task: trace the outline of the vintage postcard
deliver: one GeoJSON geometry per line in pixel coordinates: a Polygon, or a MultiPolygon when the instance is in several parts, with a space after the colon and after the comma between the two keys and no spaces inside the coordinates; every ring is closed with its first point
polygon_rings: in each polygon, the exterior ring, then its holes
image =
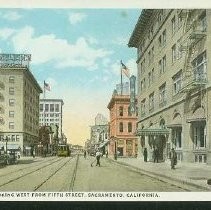
{"type": "Polygon", "coordinates": [[[153,201],[210,201],[211,195],[211,89],[210,83],[211,51],[209,47],[211,42],[211,9],[188,5],[182,8],[180,0],[176,9],[174,4],[160,5],[142,5],[137,2],[122,5],[105,2],[92,4],[77,2],[68,3],[63,1],[49,5],[45,1],[37,3],[35,1],[10,3],[3,1],[0,5],[0,172],[0,201],[23,201],[153,201]]]}

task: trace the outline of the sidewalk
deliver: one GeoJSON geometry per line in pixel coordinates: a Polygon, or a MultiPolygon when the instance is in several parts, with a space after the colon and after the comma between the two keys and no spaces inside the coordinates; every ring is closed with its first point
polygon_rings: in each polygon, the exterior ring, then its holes
{"type": "Polygon", "coordinates": [[[196,188],[201,191],[211,191],[211,185],[207,185],[207,179],[211,179],[211,166],[205,165],[207,164],[185,163],[181,163],[179,161],[175,168],[177,169],[173,170],[172,170],[170,166],[170,161],[162,162],[161,163],[145,162],[144,163],[143,158],[137,157],[139,158],[118,158],[117,161],[111,158],[109,159],[111,160],[120,164],[121,164],[135,168],[148,175],[152,175],[154,177],[158,178],[162,178],[170,180],[174,182],[177,182],[181,184],[185,184],[193,187],[196,188]]]}

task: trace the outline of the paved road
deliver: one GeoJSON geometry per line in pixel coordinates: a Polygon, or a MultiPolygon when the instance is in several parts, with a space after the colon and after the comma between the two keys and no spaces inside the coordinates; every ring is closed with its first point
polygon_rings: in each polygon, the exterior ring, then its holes
{"type": "Polygon", "coordinates": [[[90,165],[94,158],[88,156],[85,160],[82,155],[78,158],[76,157],[61,158],[57,157],[37,158],[26,158],[21,160],[18,165],[13,165],[2,168],[0,168],[0,191],[53,191],[61,191],[65,192],[70,191],[82,191],[86,192],[97,191],[108,191],[112,192],[127,191],[156,191],[161,192],[174,191],[187,191],[184,189],[179,187],[150,177],[140,173],[131,168],[125,167],[112,162],[105,158],[101,158],[101,167],[95,166],[91,167],[90,165]]]}

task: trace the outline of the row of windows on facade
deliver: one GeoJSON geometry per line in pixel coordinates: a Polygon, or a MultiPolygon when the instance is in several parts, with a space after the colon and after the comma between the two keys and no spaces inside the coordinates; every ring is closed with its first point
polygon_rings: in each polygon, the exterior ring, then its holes
{"type": "Polygon", "coordinates": [[[59,104],[45,104],[45,110],[42,108],[44,108],[43,104],[40,104],[40,112],[47,111],[45,112],[50,112],[48,111],[52,112],[56,111],[54,112],[59,112],[60,111],[59,104]]]}
{"type": "MultiPolygon", "coordinates": [[[[138,49],[138,59],[141,56],[148,46],[148,45],[154,37],[158,30],[160,30],[159,28],[161,20],[164,20],[164,18],[161,18],[163,12],[161,10],[161,12],[158,16],[155,25],[151,26],[151,27],[148,33],[148,34],[147,38],[148,39],[143,39],[138,49]],[[146,41],[146,40],[147,40],[147,44],[146,41]],[[156,31],[155,29],[156,27],[156,31]]],[[[181,27],[183,23],[182,18],[182,16],[178,14],[179,15],[174,15],[172,19],[171,20],[171,36],[173,36],[178,32],[181,27]]],[[[206,12],[204,12],[199,16],[198,21],[198,29],[203,32],[207,30],[206,12]]],[[[161,32],[160,36],[158,38],[158,45],[159,47],[163,47],[166,45],[167,35],[167,30],[165,29],[164,28],[161,32]]],[[[148,52],[149,62],[154,58],[154,45],[148,52]]],[[[194,19],[193,17],[192,22],[194,19]]]]}
{"type": "MultiPolygon", "coordinates": [[[[132,128],[132,122],[128,122],[127,125],[127,132],[131,133],[133,129],[132,128]]],[[[124,128],[123,124],[125,123],[121,122],[119,124],[119,132],[124,132],[124,128]]]]}
{"type": "Polygon", "coordinates": [[[40,114],[40,117],[45,117],[43,116],[48,117],[59,117],[61,115],[59,114],[52,113],[50,114],[40,114]]]}
{"type": "MultiPolygon", "coordinates": [[[[207,77],[206,75],[207,71],[207,64],[206,55],[206,51],[204,51],[204,52],[197,56],[192,62],[192,67],[193,81],[200,82],[206,81],[207,77]]],[[[177,94],[181,88],[182,86],[182,70],[180,70],[172,77],[173,87],[173,94],[177,94]]],[[[150,87],[155,81],[154,69],[148,73],[148,87],[150,87]]],[[[141,80],[140,91],[144,91],[146,88],[146,80],[145,77],[142,81],[141,80]]],[[[165,68],[164,71],[165,73],[165,68]]]]}
{"type": "MultiPolygon", "coordinates": [[[[39,95],[35,93],[37,93],[34,89],[34,87],[33,89],[30,83],[28,83],[25,79],[25,88],[24,86],[25,92],[25,96],[29,98],[30,101],[34,103],[32,100],[32,99],[31,95],[32,96],[36,98],[33,100],[38,101],[39,101],[39,95]]],[[[15,82],[15,76],[9,76],[9,84],[14,84],[15,82]]],[[[14,95],[15,93],[15,88],[13,87],[9,87],[9,93],[10,95],[14,95]]],[[[0,89],[1,90],[5,89],[5,85],[2,83],[1,82],[0,89]]]]}
{"type": "Polygon", "coordinates": [[[41,126],[48,125],[55,125],[59,126],[59,123],[40,123],[41,126]]]}
{"type": "Polygon", "coordinates": [[[54,122],[55,121],[59,121],[61,119],[56,118],[58,119],[40,119],[40,122],[45,121],[43,122],[47,121],[54,122]]]}
{"type": "MultiPolygon", "coordinates": [[[[13,141],[11,142],[16,141],[16,142],[20,141],[20,135],[7,135],[7,141],[10,141],[8,142],[13,141]]],[[[5,142],[6,139],[5,138],[3,135],[0,135],[0,140],[1,142],[5,142]]]]}
{"type": "MultiPolygon", "coordinates": [[[[125,107],[121,106],[119,108],[119,116],[124,116],[124,108],[125,107]]],[[[130,107],[128,107],[127,114],[127,116],[132,116],[132,114],[130,110],[130,107]]],[[[138,111],[136,111],[136,115],[138,114],[138,111]]],[[[136,106],[136,110],[138,109],[136,106]]]]}

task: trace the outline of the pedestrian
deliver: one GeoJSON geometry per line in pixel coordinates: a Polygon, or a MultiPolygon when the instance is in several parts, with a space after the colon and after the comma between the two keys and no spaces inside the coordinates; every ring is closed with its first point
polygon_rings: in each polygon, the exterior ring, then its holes
{"type": "Polygon", "coordinates": [[[172,148],[170,154],[171,165],[171,169],[175,169],[175,165],[177,164],[177,155],[174,149],[175,148],[172,148]]]}
{"type": "Polygon", "coordinates": [[[86,160],[86,154],[87,156],[86,150],[84,150],[84,157],[86,160]]]}
{"type": "Polygon", "coordinates": [[[35,148],[33,151],[33,158],[35,158],[35,148]]]}
{"type": "Polygon", "coordinates": [[[106,158],[108,158],[108,151],[106,151],[106,152],[105,155],[106,153],[106,158]]]}
{"type": "Polygon", "coordinates": [[[96,159],[97,161],[96,166],[99,166],[100,168],[100,158],[102,154],[101,154],[99,150],[96,152],[96,159]]]}
{"type": "Polygon", "coordinates": [[[154,151],[154,163],[157,162],[158,164],[158,159],[159,153],[157,148],[155,148],[154,151]]]}
{"type": "Polygon", "coordinates": [[[148,156],[147,152],[147,148],[144,148],[144,154],[143,152],[144,158],[144,162],[147,162],[147,156],[148,156]]]}

